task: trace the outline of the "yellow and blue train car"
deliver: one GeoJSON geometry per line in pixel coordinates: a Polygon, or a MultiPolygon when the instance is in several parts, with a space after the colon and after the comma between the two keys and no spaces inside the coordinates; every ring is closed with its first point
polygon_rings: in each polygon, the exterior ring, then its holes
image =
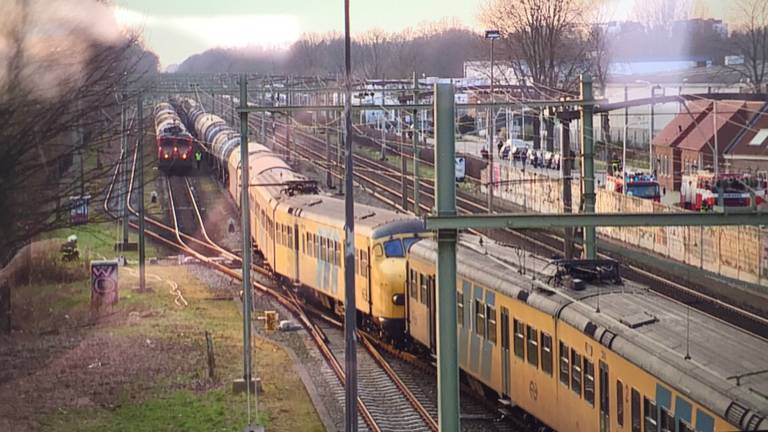
{"type": "MultiPolygon", "coordinates": [[[[250,215],[251,231],[254,245],[276,276],[317,298],[330,309],[341,315],[344,307],[344,271],[343,250],[344,228],[344,202],[339,198],[317,194],[315,184],[295,171],[282,159],[261,144],[248,142],[250,215]]],[[[397,338],[403,335],[405,312],[405,252],[409,246],[423,236],[423,223],[412,216],[385,209],[355,204],[355,265],[356,305],[362,322],[380,330],[387,336],[397,338]]],[[[177,103],[187,109],[186,118],[194,125],[198,137],[203,137],[225,187],[237,204],[240,200],[240,138],[220,117],[205,113],[200,105],[189,99],[177,103]]]]}
{"type": "MultiPolygon", "coordinates": [[[[530,256],[524,258],[510,250],[472,237],[463,237],[457,252],[457,293],[458,349],[460,365],[465,377],[485,392],[495,394],[501,403],[521,407],[552,429],[563,431],[681,432],[752,431],[768,429],[768,359],[767,341],[697,311],[687,311],[685,306],[635,284],[610,282],[589,283],[578,291],[555,285],[552,263],[530,256]],[[686,339],[686,325],[691,331],[686,339]]],[[[409,248],[408,261],[407,331],[424,346],[435,351],[435,282],[436,242],[423,239],[409,248]]]]}

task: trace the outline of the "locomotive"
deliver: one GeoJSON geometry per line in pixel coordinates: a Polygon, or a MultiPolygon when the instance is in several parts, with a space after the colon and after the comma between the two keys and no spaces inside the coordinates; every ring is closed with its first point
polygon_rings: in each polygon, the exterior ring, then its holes
{"type": "MultiPolygon", "coordinates": [[[[622,280],[617,263],[607,260],[545,260],[475,236],[461,235],[457,249],[457,282],[458,354],[463,376],[474,390],[496,398],[505,406],[518,406],[537,417],[542,427],[565,431],[675,432],[754,431],[767,429],[768,341],[649,291],[646,286],[622,280]]],[[[326,306],[330,312],[344,315],[343,201],[317,193],[316,185],[293,169],[261,143],[248,142],[249,195],[253,204],[250,217],[254,245],[275,276],[326,306]]],[[[381,334],[430,354],[436,353],[436,242],[416,217],[355,203],[355,269],[358,324],[379,330],[381,334]]],[[[206,113],[192,100],[183,100],[183,112],[198,137],[206,142],[228,193],[239,203],[240,137],[221,119],[206,113]]]]}
{"type": "Polygon", "coordinates": [[[194,161],[194,141],[175,109],[170,103],[164,102],[156,105],[154,109],[155,132],[156,136],[158,165],[161,170],[167,173],[177,172],[182,173],[192,168],[194,161]]]}

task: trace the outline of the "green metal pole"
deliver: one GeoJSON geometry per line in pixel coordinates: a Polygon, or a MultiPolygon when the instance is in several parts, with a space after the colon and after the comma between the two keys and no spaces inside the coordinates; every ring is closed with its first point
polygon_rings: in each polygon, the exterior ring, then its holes
{"type": "MultiPolygon", "coordinates": [[[[439,427],[442,432],[456,432],[460,431],[459,418],[459,401],[457,340],[456,283],[456,251],[457,231],[454,229],[438,230],[437,295],[436,301],[438,321],[437,339],[438,359],[438,409],[439,427]]],[[[434,110],[436,134],[435,156],[436,210],[438,216],[456,216],[455,161],[454,109],[454,92],[453,85],[439,83],[434,85],[435,95],[434,110]]]]}
{"type": "MultiPolygon", "coordinates": [[[[246,392],[250,392],[252,379],[251,358],[251,285],[250,269],[251,261],[251,245],[249,199],[248,191],[249,177],[248,150],[248,111],[240,111],[240,150],[241,172],[241,213],[242,249],[243,256],[242,265],[243,313],[243,345],[244,381],[246,392]]],[[[240,74],[240,104],[241,108],[247,107],[247,78],[245,74],[240,74]]],[[[250,422],[250,403],[248,409],[250,422]]]]}
{"type": "MultiPolygon", "coordinates": [[[[584,213],[595,213],[595,192],[593,140],[593,104],[585,103],[582,107],[581,126],[583,161],[582,166],[583,194],[585,206],[584,213]]],[[[596,236],[595,227],[584,227],[585,258],[590,259],[595,259],[597,255],[596,248],[596,236]]],[[[593,100],[592,87],[592,77],[588,74],[581,75],[581,97],[583,101],[589,101],[593,100]]]]}
{"type": "MultiPolygon", "coordinates": [[[[418,110],[414,109],[412,113],[413,133],[412,137],[413,153],[413,186],[414,208],[414,213],[417,217],[420,213],[419,198],[420,181],[419,178],[419,156],[418,141],[419,129],[417,117],[418,115],[418,110]]],[[[419,82],[417,78],[416,71],[413,73],[414,105],[418,104],[419,96],[418,86],[419,82]]]]}
{"type": "Polygon", "coordinates": [[[138,172],[138,192],[139,222],[139,291],[142,292],[146,290],[145,277],[145,235],[144,206],[144,151],[143,138],[144,134],[143,115],[143,102],[142,95],[139,94],[137,100],[137,120],[138,172]]]}

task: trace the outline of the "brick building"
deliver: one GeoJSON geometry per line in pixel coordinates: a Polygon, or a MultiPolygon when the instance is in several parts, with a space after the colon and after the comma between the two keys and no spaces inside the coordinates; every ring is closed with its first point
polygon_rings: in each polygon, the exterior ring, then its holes
{"type": "Polygon", "coordinates": [[[708,101],[696,101],[687,103],[688,111],[682,108],[682,113],[678,114],[661,132],[654,137],[653,146],[656,163],[655,163],[659,184],[667,190],[679,190],[681,179],[681,150],[678,144],[707,116],[713,105],[708,101]]]}
{"type": "Polygon", "coordinates": [[[702,170],[714,170],[716,153],[720,171],[741,171],[768,170],[768,109],[764,103],[735,100],[714,101],[710,100],[701,100],[686,103],[677,115],[655,138],[653,143],[657,174],[661,185],[669,190],[679,190],[682,175],[702,170]]]}

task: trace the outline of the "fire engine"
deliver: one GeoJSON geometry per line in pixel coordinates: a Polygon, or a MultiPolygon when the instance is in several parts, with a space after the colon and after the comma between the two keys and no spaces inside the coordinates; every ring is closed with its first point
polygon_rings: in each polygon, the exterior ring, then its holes
{"type": "Polygon", "coordinates": [[[752,195],[755,199],[756,206],[765,200],[766,184],[765,180],[753,178],[742,174],[730,173],[715,174],[710,172],[699,172],[695,174],[683,175],[680,193],[680,207],[697,211],[712,209],[716,206],[733,207],[746,207],[752,205],[752,195]]]}
{"type": "Polygon", "coordinates": [[[626,186],[626,195],[633,196],[644,199],[648,199],[659,202],[661,198],[659,184],[656,177],[652,175],[648,175],[641,173],[626,173],[624,177],[608,175],[606,178],[606,188],[614,192],[621,193],[625,193],[626,186]]]}

